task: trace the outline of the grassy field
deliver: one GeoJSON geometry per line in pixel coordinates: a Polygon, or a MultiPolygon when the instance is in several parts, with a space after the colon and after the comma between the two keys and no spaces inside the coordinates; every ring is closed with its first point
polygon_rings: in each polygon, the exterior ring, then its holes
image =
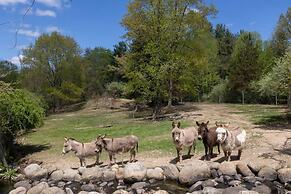
{"type": "Polygon", "coordinates": [[[237,110],[239,111],[233,112],[235,114],[243,114],[247,116],[253,124],[262,125],[267,126],[265,127],[272,126],[276,126],[289,125],[291,122],[291,115],[287,113],[287,110],[285,106],[265,105],[254,104],[250,105],[228,104],[227,106],[228,106],[237,110]]]}
{"type": "MultiPolygon", "coordinates": [[[[83,142],[87,142],[92,140],[99,134],[105,134],[110,137],[118,137],[132,134],[138,136],[139,140],[139,152],[141,153],[151,151],[159,151],[166,155],[172,154],[176,153],[175,148],[172,142],[170,133],[171,129],[171,121],[156,121],[154,122],[150,120],[136,119],[129,118],[130,111],[105,109],[99,109],[95,110],[83,110],[75,112],[52,115],[46,118],[43,127],[37,129],[33,132],[22,137],[22,141],[26,144],[39,145],[44,145],[48,146],[48,150],[46,150],[48,154],[60,154],[62,150],[62,146],[64,141],[64,137],[71,137],[83,142]]],[[[203,146],[200,141],[196,150],[201,151],[203,146]]],[[[184,127],[190,124],[185,121],[181,124],[184,127]]]]}

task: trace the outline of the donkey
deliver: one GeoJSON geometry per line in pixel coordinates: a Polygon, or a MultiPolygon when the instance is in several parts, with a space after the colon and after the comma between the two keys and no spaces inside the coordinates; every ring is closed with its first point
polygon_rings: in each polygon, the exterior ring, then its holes
{"type": "Polygon", "coordinates": [[[196,143],[198,136],[196,129],[194,127],[190,127],[182,129],[180,127],[180,122],[177,123],[173,122],[172,123],[172,132],[171,130],[173,142],[175,145],[177,152],[177,157],[180,163],[182,161],[182,157],[181,152],[184,146],[189,148],[188,152],[188,156],[190,156],[191,151],[192,147],[195,154],[196,143]]]}
{"type": "Polygon", "coordinates": [[[62,150],[63,155],[71,151],[73,151],[80,161],[80,165],[86,167],[85,157],[92,156],[96,156],[96,160],[95,164],[99,164],[99,158],[102,150],[100,148],[97,153],[96,150],[95,140],[89,143],[82,143],[72,138],[66,138],[65,136],[64,140],[65,140],[63,147],[63,152],[62,150]]]}
{"type": "Polygon", "coordinates": [[[105,138],[106,135],[99,135],[96,139],[95,143],[96,145],[96,152],[101,152],[102,148],[103,148],[108,152],[110,161],[110,164],[113,164],[112,159],[113,158],[115,164],[116,162],[116,154],[121,152],[125,153],[126,152],[130,152],[130,162],[135,161],[135,157],[137,152],[138,152],[138,139],[137,137],[133,135],[117,138],[105,138]]]}
{"type": "Polygon", "coordinates": [[[218,147],[218,152],[220,155],[220,146],[218,142],[217,141],[217,136],[216,132],[217,126],[215,127],[208,128],[209,121],[208,120],[205,124],[204,122],[200,123],[197,120],[196,123],[198,127],[198,139],[203,141],[204,146],[205,150],[205,159],[211,159],[213,156],[213,147],[216,146],[218,147]],[[209,150],[209,154],[208,156],[208,152],[209,150]]]}
{"type": "Polygon", "coordinates": [[[221,145],[225,156],[227,161],[230,161],[230,156],[232,152],[232,150],[237,149],[238,151],[238,160],[240,159],[242,152],[242,150],[245,144],[246,140],[246,131],[242,129],[238,128],[232,129],[234,130],[228,130],[227,125],[223,127],[218,127],[216,130],[217,136],[217,140],[221,145]]]}

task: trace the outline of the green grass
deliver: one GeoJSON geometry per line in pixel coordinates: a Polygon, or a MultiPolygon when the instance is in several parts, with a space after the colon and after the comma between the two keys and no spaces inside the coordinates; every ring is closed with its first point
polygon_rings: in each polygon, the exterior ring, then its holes
{"type": "MultiPolygon", "coordinates": [[[[26,144],[41,145],[49,145],[49,149],[45,151],[50,154],[59,154],[61,153],[64,140],[64,137],[71,137],[83,142],[88,142],[94,139],[99,134],[105,134],[111,137],[119,137],[127,135],[136,135],[139,139],[139,151],[140,153],[148,151],[160,151],[166,155],[175,154],[176,152],[171,139],[171,121],[153,121],[138,119],[133,119],[129,118],[129,112],[125,111],[107,110],[100,110],[92,112],[80,111],[71,113],[67,113],[49,116],[45,119],[44,126],[24,136],[24,141],[26,144]],[[106,128],[102,128],[102,126],[111,125],[111,127],[106,128]]],[[[203,147],[200,141],[196,149],[201,151],[203,147]]],[[[183,120],[182,124],[184,127],[190,124],[183,120]]]]}
{"type": "Polygon", "coordinates": [[[288,114],[286,107],[282,106],[268,105],[256,105],[258,104],[252,105],[244,105],[232,104],[227,106],[238,110],[237,112],[233,112],[231,113],[238,114],[243,114],[245,115],[249,118],[252,123],[260,125],[271,126],[276,126],[287,125],[291,123],[291,116],[289,112],[288,114]]]}

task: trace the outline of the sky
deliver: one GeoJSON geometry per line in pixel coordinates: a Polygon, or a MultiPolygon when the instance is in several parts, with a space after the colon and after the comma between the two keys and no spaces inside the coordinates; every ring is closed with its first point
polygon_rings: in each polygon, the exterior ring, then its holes
{"type": "MultiPolygon", "coordinates": [[[[43,33],[50,33],[54,30],[66,35],[73,37],[83,49],[88,48],[93,48],[99,46],[111,49],[119,41],[123,40],[122,36],[126,33],[120,23],[122,18],[126,13],[129,0],[36,0],[31,10],[23,17],[24,13],[31,4],[32,0],[0,0],[0,60],[9,60],[14,63],[18,64],[21,57],[21,50],[31,44],[43,33]],[[17,37],[15,31],[18,30],[17,37]]],[[[209,18],[212,24],[223,23],[234,33],[236,33],[243,29],[247,31],[255,31],[261,34],[262,40],[267,40],[271,38],[280,14],[284,14],[291,5],[291,0],[204,0],[207,5],[212,4],[217,8],[218,12],[214,18],[209,18]]]]}

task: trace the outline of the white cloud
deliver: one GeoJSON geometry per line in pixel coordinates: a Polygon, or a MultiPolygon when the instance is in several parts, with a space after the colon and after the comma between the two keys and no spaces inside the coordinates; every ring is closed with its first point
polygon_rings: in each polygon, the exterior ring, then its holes
{"type": "Polygon", "coordinates": [[[46,32],[51,33],[52,32],[56,32],[54,31],[59,32],[62,31],[56,26],[49,26],[46,28],[46,32]]]}
{"type": "Polygon", "coordinates": [[[20,56],[15,56],[10,59],[9,61],[14,64],[16,65],[20,65],[21,63],[22,58],[23,60],[23,55],[18,55],[20,56]]]}
{"type": "Polygon", "coordinates": [[[47,6],[51,7],[60,8],[62,4],[61,0],[36,0],[36,2],[41,3],[47,6]]]}
{"type": "Polygon", "coordinates": [[[40,16],[41,16],[56,17],[56,13],[54,11],[50,10],[45,10],[37,9],[35,13],[35,15],[40,16]]]}
{"type": "Polygon", "coordinates": [[[36,37],[40,36],[40,32],[39,31],[35,31],[23,29],[20,29],[18,32],[18,34],[31,37],[36,37]]]}
{"type": "Polygon", "coordinates": [[[12,5],[20,3],[24,3],[23,4],[27,2],[27,0],[0,0],[0,5],[7,6],[8,5],[12,5]]]}

